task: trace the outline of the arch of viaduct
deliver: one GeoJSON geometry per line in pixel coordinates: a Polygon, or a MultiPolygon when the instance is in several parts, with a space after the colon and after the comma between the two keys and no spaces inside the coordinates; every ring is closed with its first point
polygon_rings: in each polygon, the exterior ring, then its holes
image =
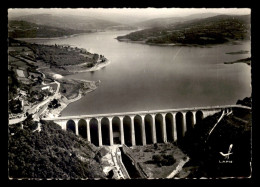
{"type": "Polygon", "coordinates": [[[119,144],[125,144],[129,146],[150,144],[157,143],[174,142],[184,137],[186,132],[194,127],[195,124],[208,116],[224,110],[229,113],[235,107],[243,108],[243,106],[235,105],[229,105],[227,106],[205,107],[192,108],[146,111],[122,113],[102,114],[60,117],[56,118],[43,118],[43,120],[51,120],[58,124],[65,130],[70,130],[76,134],[81,136],[97,146],[119,144]]]}

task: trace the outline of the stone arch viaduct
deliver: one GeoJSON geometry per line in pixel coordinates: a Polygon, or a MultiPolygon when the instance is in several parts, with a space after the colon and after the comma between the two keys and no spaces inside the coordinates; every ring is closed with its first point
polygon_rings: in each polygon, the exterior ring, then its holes
{"type": "Polygon", "coordinates": [[[53,121],[59,125],[65,130],[70,130],[76,134],[81,136],[97,146],[119,144],[125,144],[129,146],[150,144],[157,143],[174,142],[184,137],[186,132],[190,129],[193,128],[196,123],[208,116],[224,110],[224,111],[229,112],[234,108],[244,108],[243,106],[237,105],[228,105],[224,106],[204,107],[173,109],[164,110],[144,111],[120,113],[102,114],[71,116],[52,118],[44,118],[41,120],[53,121]]]}

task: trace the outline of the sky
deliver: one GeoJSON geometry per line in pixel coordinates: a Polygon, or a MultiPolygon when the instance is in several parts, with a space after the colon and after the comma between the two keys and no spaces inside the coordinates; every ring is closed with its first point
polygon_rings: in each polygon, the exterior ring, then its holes
{"type": "Polygon", "coordinates": [[[203,8],[141,8],[143,9],[135,8],[92,8],[86,9],[82,8],[72,9],[68,8],[64,9],[54,8],[49,8],[47,9],[42,8],[38,9],[8,9],[9,16],[19,16],[33,14],[40,14],[44,13],[58,15],[67,14],[84,16],[85,15],[108,20],[121,22],[125,19],[130,20],[133,22],[136,20],[140,21],[144,21],[150,19],[168,17],[172,17],[187,16],[192,14],[203,13],[210,13],[233,14],[239,14],[243,15],[246,14],[250,14],[250,9],[246,8],[209,8],[211,9],[203,8]]]}

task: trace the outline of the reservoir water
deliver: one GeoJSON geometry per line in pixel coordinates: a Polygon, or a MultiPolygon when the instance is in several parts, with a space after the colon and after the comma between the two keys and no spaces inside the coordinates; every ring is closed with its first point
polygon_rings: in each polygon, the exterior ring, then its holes
{"type": "Polygon", "coordinates": [[[98,88],[81,99],[69,105],[62,112],[62,116],[86,114],[94,114],[164,109],[191,107],[224,105],[235,104],[238,99],[242,99],[251,95],[251,66],[242,63],[232,64],[223,64],[227,61],[233,61],[244,58],[250,57],[251,46],[250,41],[244,41],[240,42],[236,45],[224,44],[207,47],[167,46],[154,46],[132,43],[120,42],[115,39],[117,36],[124,35],[131,31],[107,31],[88,34],[84,34],[68,38],[46,39],[31,39],[26,41],[30,42],[48,44],[66,44],[86,49],[91,52],[101,54],[110,60],[110,64],[99,71],[82,73],[66,76],[70,78],[92,80],[100,80],[101,82],[98,88]],[[241,54],[231,55],[225,53],[232,52],[236,52],[242,50],[250,51],[248,54],[241,54]]]}

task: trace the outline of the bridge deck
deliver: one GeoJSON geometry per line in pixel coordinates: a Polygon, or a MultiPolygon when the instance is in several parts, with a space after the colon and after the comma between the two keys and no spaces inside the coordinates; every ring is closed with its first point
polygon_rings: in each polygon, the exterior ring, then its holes
{"type": "Polygon", "coordinates": [[[217,106],[199,107],[188,108],[170,109],[160,110],[142,111],[128,112],[116,113],[98,114],[81,115],[73,116],[65,116],[53,118],[42,118],[42,120],[62,120],[73,119],[78,118],[76,119],[85,118],[104,117],[118,116],[135,115],[150,114],[159,113],[178,112],[183,111],[187,111],[206,110],[216,110],[226,108],[240,108],[251,109],[250,107],[239,105],[225,105],[221,106],[217,106]]]}

